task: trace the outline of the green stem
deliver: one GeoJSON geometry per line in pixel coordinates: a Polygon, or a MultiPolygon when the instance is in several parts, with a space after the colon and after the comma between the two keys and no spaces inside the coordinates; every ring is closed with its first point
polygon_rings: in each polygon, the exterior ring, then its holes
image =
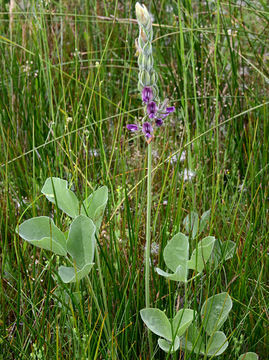
{"type": "MultiPolygon", "coordinates": [[[[146,233],[146,237],[145,260],[145,290],[146,304],[146,308],[150,308],[150,293],[149,289],[150,277],[150,250],[151,234],[150,230],[151,218],[151,204],[152,200],[151,187],[151,182],[152,160],[152,143],[151,143],[149,144],[148,145],[148,155],[147,178],[147,212],[146,233]]],[[[153,352],[152,339],[151,333],[148,329],[148,333],[150,352],[150,356],[151,356],[153,352]]]]}
{"type": "Polygon", "coordinates": [[[97,247],[96,248],[96,253],[97,265],[99,274],[99,278],[101,287],[102,294],[104,306],[106,314],[106,323],[107,329],[112,341],[112,335],[109,318],[108,308],[107,303],[107,299],[105,287],[104,285],[102,272],[100,258],[99,253],[97,247]]]}
{"type": "MultiPolygon", "coordinates": [[[[182,22],[184,21],[184,16],[182,16],[184,10],[183,6],[179,0],[178,2],[178,7],[179,19],[183,20],[179,20],[180,40],[179,46],[181,62],[182,62],[183,81],[184,91],[184,101],[182,95],[182,101],[183,99],[182,105],[184,108],[184,123],[186,131],[188,144],[191,140],[191,132],[189,122],[188,96],[188,79],[186,59],[185,50],[185,42],[182,22]]],[[[188,166],[188,171],[193,170],[193,163],[191,151],[191,148],[188,148],[187,152],[188,166]]],[[[192,197],[192,208],[195,209],[195,194],[194,185],[195,184],[191,183],[192,197]]]]}
{"type": "MultiPolygon", "coordinates": [[[[102,312],[99,305],[98,300],[93,289],[93,287],[89,276],[88,274],[87,278],[90,291],[90,292],[92,296],[98,312],[99,312],[102,322],[104,322],[104,318],[102,314],[102,312]]],[[[111,338],[108,332],[106,325],[104,323],[104,331],[108,342],[111,341],[111,338]]]]}
{"type": "Polygon", "coordinates": [[[100,282],[104,306],[106,315],[105,320],[106,328],[109,335],[110,340],[112,348],[112,360],[116,359],[117,357],[117,350],[116,346],[113,342],[113,334],[111,328],[109,316],[108,305],[107,300],[107,296],[103,279],[101,264],[100,260],[100,256],[96,245],[96,252],[95,250],[96,255],[97,265],[99,274],[99,278],[100,282]]]}
{"type": "Polygon", "coordinates": [[[219,80],[217,62],[217,54],[218,48],[217,50],[219,40],[220,28],[220,5],[219,0],[217,2],[217,31],[215,43],[214,52],[214,63],[216,82],[216,100],[215,119],[215,123],[217,127],[216,130],[216,143],[217,151],[216,155],[217,165],[217,173],[218,175],[220,170],[219,149],[219,130],[218,126],[219,122],[219,80]]]}
{"type": "Polygon", "coordinates": [[[152,157],[152,145],[151,142],[148,146],[148,157],[147,178],[147,213],[146,234],[146,239],[145,260],[145,289],[146,303],[146,307],[149,308],[150,306],[150,293],[149,288],[150,266],[150,240],[151,242],[150,235],[151,209],[151,179],[152,157]]]}

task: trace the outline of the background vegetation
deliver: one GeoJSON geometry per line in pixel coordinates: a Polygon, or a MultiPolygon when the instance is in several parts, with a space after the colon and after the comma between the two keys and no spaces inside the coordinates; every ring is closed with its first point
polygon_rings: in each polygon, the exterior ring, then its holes
{"type": "MultiPolygon", "coordinates": [[[[141,99],[136,87],[138,73],[135,43],[138,32],[134,11],[135,1],[63,0],[54,1],[30,0],[11,1],[1,0],[0,41],[1,66],[0,127],[1,146],[0,163],[1,288],[0,343],[2,359],[111,359],[148,359],[148,339],[138,311],[145,306],[144,287],[145,201],[146,145],[143,136],[133,137],[126,129],[126,124],[141,114],[141,99]],[[99,246],[109,311],[106,315],[102,299],[97,269],[91,272],[92,283],[104,316],[108,316],[113,330],[113,344],[107,344],[100,315],[93,302],[88,285],[84,280],[77,286],[60,284],[57,278],[58,258],[47,251],[41,251],[22,241],[15,232],[17,224],[33,216],[50,214],[60,228],[67,229],[69,221],[40,195],[40,190],[49,175],[68,179],[79,198],[84,198],[88,190],[107,184],[109,191],[109,201],[102,229],[99,246]]],[[[248,351],[256,351],[262,359],[266,360],[269,350],[268,325],[268,157],[269,5],[266,0],[145,1],[154,16],[155,40],[154,44],[155,68],[159,75],[160,96],[169,98],[176,111],[156,134],[153,147],[154,162],[153,181],[152,264],[164,268],[162,250],[170,238],[181,229],[184,217],[193,209],[200,215],[211,208],[210,222],[204,234],[213,235],[220,240],[233,240],[237,245],[235,257],[215,270],[209,264],[203,277],[193,282],[188,292],[192,304],[200,305],[206,297],[227,290],[235,303],[224,330],[229,336],[229,348],[219,359],[237,359],[239,354],[248,351]]],[[[173,303],[180,307],[184,300],[184,289],[167,282],[152,270],[151,293],[152,306],[167,309],[168,317],[173,303]]],[[[158,349],[154,359],[165,359],[166,355],[158,349]]],[[[184,358],[197,359],[193,354],[184,358]]]]}

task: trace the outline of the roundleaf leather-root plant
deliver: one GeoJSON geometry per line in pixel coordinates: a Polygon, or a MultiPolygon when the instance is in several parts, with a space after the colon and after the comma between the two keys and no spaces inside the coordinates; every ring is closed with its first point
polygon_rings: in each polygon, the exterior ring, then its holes
{"type": "MultiPolygon", "coordinates": [[[[150,294],[149,290],[150,274],[150,235],[151,213],[151,197],[152,145],[154,137],[154,129],[162,126],[166,117],[176,109],[172,107],[167,107],[167,99],[161,103],[159,99],[159,93],[157,85],[157,75],[153,67],[152,45],[153,33],[151,17],[145,5],[136,2],[136,12],[139,28],[139,37],[136,43],[138,57],[139,73],[138,89],[141,93],[142,100],[144,105],[144,116],[141,124],[128,124],[127,129],[133,132],[142,131],[148,144],[147,183],[147,213],[145,259],[145,286],[146,308],[140,311],[141,317],[148,329],[160,337],[157,343],[161,349],[170,354],[176,351],[180,348],[195,354],[212,357],[220,355],[225,351],[228,345],[228,340],[224,332],[220,330],[232,308],[232,300],[227,292],[214,295],[206,300],[201,308],[200,313],[185,307],[176,312],[172,319],[168,319],[164,311],[150,307],[150,294]]],[[[163,255],[166,266],[172,273],[156,268],[157,273],[171,281],[177,281],[185,284],[185,291],[187,283],[202,273],[206,263],[210,260],[215,265],[232,257],[234,253],[235,245],[232,241],[222,242],[218,241],[212,236],[205,237],[196,245],[189,259],[189,239],[193,239],[202,232],[210,215],[210,211],[206,211],[202,216],[200,220],[195,212],[191,212],[184,220],[184,226],[189,237],[180,232],[173,236],[166,246],[163,255]],[[192,270],[197,274],[193,277],[188,279],[188,270],[192,270]]],[[[151,358],[153,358],[152,340],[149,333],[149,345],[151,358]]],[[[189,304],[186,298],[184,304],[189,304]]],[[[248,355],[244,353],[243,357],[248,355]]]]}
{"type": "MultiPolygon", "coordinates": [[[[176,109],[176,108],[167,106],[167,100],[161,103],[160,103],[158,95],[157,76],[153,66],[154,64],[152,53],[153,30],[151,17],[146,7],[136,2],[136,15],[139,26],[139,37],[136,44],[137,50],[139,70],[139,75],[138,88],[141,92],[141,96],[144,107],[144,116],[141,124],[128,124],[127,129],[133,132],[143,131],[147,145],[148,152],[147,163],[147,209],[146,232],[145,261],[145,301],[147,309],[150,305],[150,246],[151,236],[150,232],[151,218],[151,204],[152,200],[151,195],[152,150],[152,141],[154,137],[154,128],[158,128],[162,126],[165,118],[176,109]]],[[[152,345],[151,336],[149,333],[149,339],[150,351],[152,354],[152,345]]]]}
{"type": "MultiPolygon", "coordinates": [[[[98,235],[102,220],[104,211],[108,200],[108,190],[106,186],[100,187],[87,197],[81,204],[75,194],[68,187],[67,181],[56,177],[52,177],[47,179],[41,191],[45,195],[48,200],[54,204],[68,216],[73,219],[68,232],[63,233],[54,223],[53,219],[45,216],[35,217],[25,221],[18,227],[17,231],[22,238],[31,244],[44,249],[49,250],[58,255],[63,256],[63,262],[71,266],[61,265],[58,270],[58,274],[64,283],[78,283],[84,276],[88,281],[90,291],[98,311],[103,321],[104,319],[96,297],[94,293],[90,279],[88,275],[94,265],[94,255],[96,255],[97,264],[104,305],[106,314],[108,314],[106,290],[104,286],[99,253],[96,246],[96,238],[98,235]]],[[[108,315],[106,316],[104,331],[108,342],[112,341],[112,334],[108,315]]]]}
{"type": "MultiPolygon", "coordinates": [[[[168,100],[160,101],[157,80],[152,53],[153,30],[151,17],[146,7],[136,2],[136,12],[139,28],[139,37],[137,41],[137,48],[139,71],[138,87],[144,107],[144,114],[141,123],[127,125],[127,129],[133,132],[141,132],[144,136],[147,146],[147,209],[146,232],[145,261],[145,308],[140,311],[141,318],[149,330],[149,344],[151,360],[154,355],[150,331],[158,336],[158,346],[169,355],[181,349],[197,358],[200,354],[204,359],[220,355],[228,348],[228,339],[221,329],[227,319],[232,307],[232,299],[228,293],[224,292],[208,297],[200,307],[191,310],[192,300],[187,298],[187,286],[195,278],[202,275],[206,264],[215,268],[221,263],[229,259],[234,255],[235,243],[231,241],[220,242],[213,236],[205,236],[193,247],[196,239],[200,237],[205,228],[210,216],[210,211],[205,212],[199,220],[198,213],[192,212],[183,220],[186,235],[181,232],[176,233],[166,245],[163,252],[164,263],[167,269],[155,268],[157,273],[167,279],[185,287],[185,301],[183,309],[175,310],[177,306],[172,306],[172,318],[168,318],[165,311],[150,307],[150,247],[151,235],[150,231],[151,219],[151,195],[152,149],[155,130],[163,126],[166,117],[176,110],[173,106],[168,106],[168,100]]],[[[72,219],[68,231],[64,232],[56,226],[52,218],[45,216],[35,217],[25,221],[18,227],[17,231],[21,238],[33,245],[43,249],[51,251],[62,258],[62,264],[58,270],[59,277],[65,283],[76,283],[86,277],[90,283],[89,274],[94,265],[94,255],[96,258],[105,311],[108,316],[107,300],[96,243],[108,197],[107,186],[100,187],[89,196],[81,203],[73,192],[68,187],[67,181],[56,177],[52,177],[47,179],[41,191],[50,202],[72,219]]],[[[113,340],[109,317],[104,318],[90,284],[90,289],[98,311],[104,324],[104,331],[108,342],[113,340]]],[[[240,356],[238,360],[258,360],[256,353],[248,352],[240,356]]]]}
{"type": "MultiPolygon", "coordinates": [[[[206,300],[202,306],[200,313],[191,309],[185,307],[176,312],[173,318],[169,320],[164,312],[158,309],[150,308],[141,309],[140,313],[143,321],[152,332],[159,336],[158,344],[161,349],[168,353],[172,353],[180,349],[198,354],[212,357],[220,355],[225,351],[228,345],[228,340],[226,336],[220,329],[226,320],[232,307],[232,301],[228,293],[224,292],[219,294],[214,295],[206,300]]],[[[215,247],[216,239],[212,236],[208,236],[200,240],[189,258],[189,238],[193,239],[202,233],[210,215],[210,211],[206,211],[202,216],[200,220],[195,212],[191,212],[183,221],[188,237],[180,232],[174,235],[164,248],[163,257],[166,266],[172,273],[156,268],[157,273],[171,281],[175,281],[186,285],[197,276],[201,275],[206,263],[210,261],[215,264],[225,259],[232,257],[234,253],[234,247],[230,252],[224,251],[220,251],[219,247],[215,247]],[[189,270],[195,271],[195,276],[188,278],[189,270]]],[[[186,305],[189,301],[185,299],[186,305]]],[[[222,250],[226,250],[226,245],[222,250]]]]}
{"type": "Polygon", "coordinates": [[[157,76],[153,66],[154,63],[152,53],[152,47],[153,33],[151,17],[146,7],[136,2],[136,14],[139,27],[139,37],[136,44],[137,48],[139,71],[139,75],[138,88],[141,92],[142,103],[145,105],[144,110],[144,116],[142,120],[142,124],[128,124],[127,129],[133,132],[142,131],[148,144],[147,191],[147,213],[146,236],[145,259],[145,284],[146,306],[148,307],[150,303],[149,285],[150,251],[150,233],[151,211],[151,182],[152,160],[152,141],[154,137],[154,129],[162,126],[165,118],[176,109],[173,107],[167,107],[167,99],[162,103],[160,103],[158,95],[158,88],[156,84],[157,76]]]}
{"type": "MultiPolygon", "coordinates": [[[[164,311],[153,308],[146,308],[139,311],[142,319],[148,328],[154,333],[159,336],[158,343],[159,347],[164,351],[170,354],[175,352],[180,349],[199,355],[210,358],[221,355],[228,348],[228,339],[221,328],[227,319],[232,307],[232,300],[227,291],[207,298],[201,307],[199,312],[185,307],[176,312],[172,319],[168,319],[164,311]]],[[[173,236],[164,249],[163,256],[166,267],[173,273],[164,271],[158,268],[155,269],[157,273],[171,281],[175,281],[186,285],[196,277],[201,275],[206,263],[210,262],[215,267],[219,264],[233,257],[235,250],[235,243],[231,241],[219,242],[212,236],[208,236],[199,241],[189,259],[189,240],[201,235],[210,216],[210,211],[206,211],[199,220],[197,212],[192,212],[184,219],[183,224],[188,237],[180,232],[173,236]],[[188,279],[189,270],[195,271],[196,275],[188,279]]],[[[241,355],[238,360],[258,360],[257,354],[250,352],[241,355]]],[[[185,299],[185,303],[188,304],[188,299],[185,299]]]]}
{"type": "Polygon", "coordinates": [[[77,196],[68,187],[67,181],[59,178],[52,177],[47,179],[41,191],[49,201],[53,203],[67,215],[73,219],[69,229],[68,233],[63,233],[54,223],[53,219],[46,216],[35,217],[25,221],[18,227],[18,232],[21,237],[32,245],[51,251],[58,255],[63,256],[65,262],[72,266],[60,266],[58,272],[60,277],[64,283],[76,282],[88,275],[94,264],[95,243],[96,243],[95,237],[99,230],[108,198],[108,191],[106,186],[100,187],[84,200],[80,206],[77,196]]]}

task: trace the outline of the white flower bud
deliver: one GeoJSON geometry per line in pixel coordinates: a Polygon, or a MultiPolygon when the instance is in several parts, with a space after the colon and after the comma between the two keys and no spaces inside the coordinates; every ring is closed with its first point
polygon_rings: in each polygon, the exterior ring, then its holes
{"type": "Polygon", "coordinates": [[[141,25],[146,26],[150,20],[150,16],[148,11],[144,4],[141,7],[141,5],[138,1],[135,6],[136,12],[136,16],[138,21],[141,25]]]}

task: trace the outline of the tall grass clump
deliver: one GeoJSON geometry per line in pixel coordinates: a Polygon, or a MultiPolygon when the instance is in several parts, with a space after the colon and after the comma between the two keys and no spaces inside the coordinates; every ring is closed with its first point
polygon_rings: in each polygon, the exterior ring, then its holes
{"type": "Polygon", "coordinates": [[[0,291],[0,359],[212,359],[268,359],[268,205],[268,31],[269,7],[263,0],[249,1],[153,1],[141,4],[129,1],[4,1],[0,8],[0,49],[1,63],[0,132],[1,142],[0,165],[1,286],[0,291]]]}

